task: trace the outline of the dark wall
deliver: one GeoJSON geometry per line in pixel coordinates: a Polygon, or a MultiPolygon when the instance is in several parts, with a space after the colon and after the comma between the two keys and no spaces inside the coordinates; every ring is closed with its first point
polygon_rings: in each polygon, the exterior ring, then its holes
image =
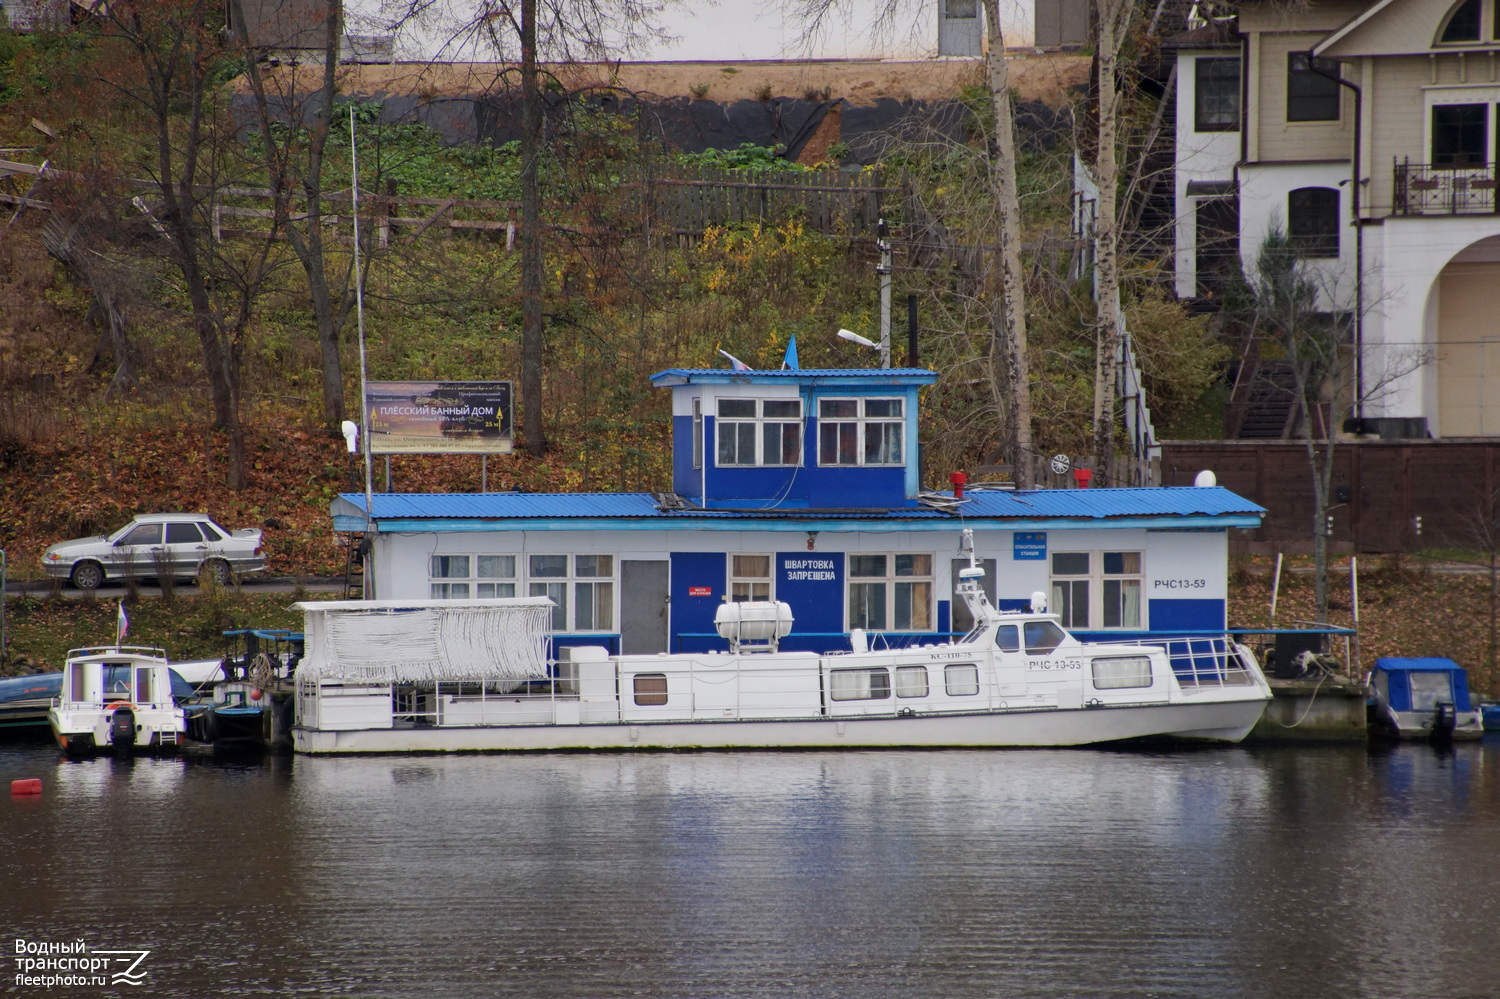
{"type": "MultiPolygon", "coordinates": [[[[1336,447],[1333,488],[1347,490],[1347,503],[1334,499],[1332,540],[1343,549],[1361,552],[1387,552],[1439,547],[1484,548],[1481,537],[1486,529],[1500,537],[1500,441],[1468,440],[1423,440],[1414,441],[1340,441],[1336,447]]],[[[1271,543],[1289,549],[1311,545],[1314,514],[1312,472],[1305,445],[1299,442],[1165,442],[1162,446],[1162,485],[1190,485],[1199,470],[1213,470],[1220,485],[1269,509],[1261,528],[1243,533],[1245,540],[1271,543]]]]}

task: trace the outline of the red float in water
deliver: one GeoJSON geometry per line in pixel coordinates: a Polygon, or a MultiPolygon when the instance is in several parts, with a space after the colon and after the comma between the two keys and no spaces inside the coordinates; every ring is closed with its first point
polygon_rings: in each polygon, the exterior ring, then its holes
{"type": "Polygon", "coordinates": [[[11,781],[11,794],[16,795],[40,795],[42,791],[42,779],[32,778],[11,781]]]}

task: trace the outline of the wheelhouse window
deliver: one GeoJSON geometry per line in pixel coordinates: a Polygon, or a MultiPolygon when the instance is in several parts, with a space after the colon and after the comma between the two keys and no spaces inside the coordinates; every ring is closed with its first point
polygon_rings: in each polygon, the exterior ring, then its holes
{"type": "Polygon", "coordinates": [[[430,557],[430,596],[434,599],[502,598],[516,596],[516,555],[435,555],[430,557]]]}
{"type": "Polygon", "coordinates": [[[1241,60],[1237,57],[1196,58],[1194,67],[1195,77],[1195,131],[1202,132],[1235,131],[1240,128],[1241,60]]]}
{"type": "Polygon", "coordinates": [[[553,600],[551,628],[559,632],[596,632],[613,630],[614,580],[615,558],[611,555],[529,555],[528,560],[528,593],[532,596],[546,596],[553,600]]]}
{"type": "Polygon", "coordinates": [[[1337,257],[1339,253],[1339,191],[1331,188],[1310,187],[1293,190],[1288,194],[1288,229],[1292,245],[1303,255],[1309,257],[1337,257]]]}
{"type": "Polygon", "coordinates": [[[802,447],[802,405],[800,399],[720,399],[717,403],[717,464],[722,467],[745,466],[794,466],[801,463],[802,447]]]}
{"type": "Polygon", "coordinates": [[[1478,42],[1481,36],[1482,14],[1482,0],[1464,0],[1452,10],[1439,36],[1440,43],[1478,42]]]}
{"type": "Polygon", "coordinates": [[[1073,629],[1116,629],[1141,627],[1142,559],[1139,551],[1100,551],[1096,552],[1053,552],[1051,559],[1052,591],[1051,610],[1059,615],[1063,627],[1073,629]]]}
{"type": "Polygon", "coordinates": [[[899,398],[837,399],[819,399],[819,464],[824,466],[899,465],[904,464],[904,400],[899,398]]]}
{"type": "Polygon", "coordinates": [[[887,699],[891,697],[891,681],[889,671],[883,667],[871,668],[834,669],[830,671],[829,697],[834,701],[869,700],[887,699]]]}
{"type": "Polygon", "coordinates": [[[736,554],[730,556],[730,600],[734,602],[755,601],[771,601],[771,555],[744,555],[736,554]]]}
{"type": "Polygon", "coordinates": [[[1432,108],[1431,161],[1434,167],[1456,167],[1483,166],[1487,163],[1489,105],[1484,104],[1457,104],[1453,105],[1437,105],[1432,108]]]}
{"type": "Polygon", "coordinates": [[[1340,74],[1336,60],[1314,58],[1305,52],[1293,52],[1288,54],[1287,96],[1286,118],[1288,122],[1335,121],[1340,117],[1340,85],[1326,73],[1336,77],[1340,74]]]}
{"type": "Polygon", "coordinates": [[[875,631],[926,631],[932,628],[933,559],[930,554],[909,554],[854,554],[849,556],[848,585],[849,627],[875,631]]]}

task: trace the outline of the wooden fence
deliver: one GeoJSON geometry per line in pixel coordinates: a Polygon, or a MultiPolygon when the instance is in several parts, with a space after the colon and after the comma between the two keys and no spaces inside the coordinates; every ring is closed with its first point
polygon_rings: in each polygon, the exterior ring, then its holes
{"type": "MultiPolygon", "coordinates": [[[[618,188],[623,198],[611,211],[627,230],[637,218],[639,236],[693,241],[711,226],[799,217],[813,231],[849,238],[871,238],[891,196],[901,189],[884,186],[877,171],[849,174],[833,171],[755,175],[724,169],[677,168],[662,176],[626,182],[618,188]]],[[[387,245],[395,232],[404,231],[414,238],[433,232],[479,234],[504,232],[508,248],[514,248],[520,205],[515,201],[412,197],[361,191],[361,222],[370,226],[382,246],[387,245]]],[[[263,237],[272,231],[273,191],[258,187],[232,186],[213,191],[208,208],[214,238],[263,237]]],[[[47,167],[0,160],[0,180],[11,175],[28,180],[24,194],[0,190],[0,203],[41,210],[51,209],[50,202],[32,195],[45,186],[47,167]]],[[[544,205],[544,216],[550,229],[585,232],[598,223],[576,204],[544,205]]],[[[346,188],[325,193],[323,224],[335,230],[351,226],[350,195],[346,188]]],[[[291,219],[305,219],[305,200],[293,199],[291,219]]],[[[155,184],[140,180],[133,185],[148,196],[155,184]]]]}

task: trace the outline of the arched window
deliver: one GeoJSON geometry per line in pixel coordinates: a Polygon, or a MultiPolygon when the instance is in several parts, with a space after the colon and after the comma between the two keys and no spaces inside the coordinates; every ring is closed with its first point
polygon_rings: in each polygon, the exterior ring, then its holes
{"type": "Polygon", "coordinates": [[[1439,43],[1478,42],[1481,36],[1482,0],[1461,0],[1449,14],[1446,22],[1439,36],[1439,43]]]}
{"type": "Polygon", "coordinates": [[[1288,232],[1293,246],[1305,257],[1337,257],[1339,253],[1339,193],[1337,189],[1316,187],[1294,189],[1288,195],[1288,232]]]}

